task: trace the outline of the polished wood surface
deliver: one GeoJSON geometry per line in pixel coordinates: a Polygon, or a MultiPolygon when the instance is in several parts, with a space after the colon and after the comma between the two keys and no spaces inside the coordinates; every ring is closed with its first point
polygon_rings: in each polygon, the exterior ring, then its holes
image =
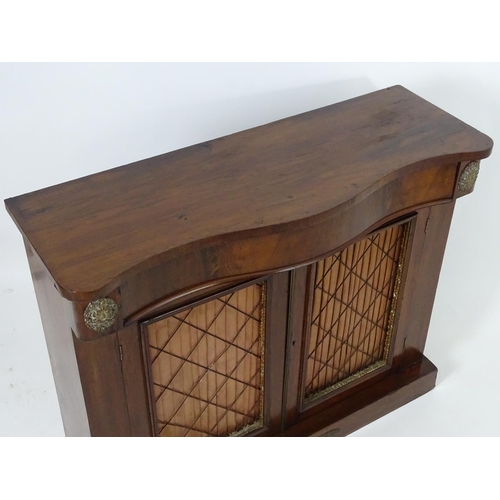
{"type": "MultiPolygon", "coordinates": [[[[393,199],[395,189],[416,191],[415,204],[453,196],[453,187],[446,193],[435,191],[447,172],[439,168],[446,164],[479,159],[489,156],[492,146],[491,139],[400,86],[390,88],[215,140],[7,200],[7,207],[19,227],[50,271],[61,294],[73,300],[89,300],[107,293],[125,279],[183,255],[206,251],[228,268],[223,272],[227,276],[247,273],[244,259],[259,248],[262,258],[261,266],[268,270],[289,264],[281,255],[278,233],[312,228],[370,199],[369,205],[379,206],[374,213],[380,220],[397,207],[383,206],[388,196],[393,199]],[[235,246],[229,254],[224,251],[225,244],[243,237],[257,239],[252,246],[235,246]],[[402,188],[396,180],[429,169],[429,174],[402,188]]],[[[310,249],[292,257],[296,261],[316,257],[310,249]]],[[[364,229],[375,222],[358,220],[364,229]]],[[[296,232],[297,239],[307,235],[296,232]]],[[[294,246],[291,239],[285,245],[294,246]]],[[[351,232],[345,239],[354,238],[351,232]]]]}
{"type": "Polygon", "coordinates": [[[454,210],[455,202],[426,207],[420,211],[410,237],[413,241],[409,254],[409,260],[403,276],[403,282],[407,285],[402,287],[399,307],[396,316],[395,329],[401,333],[395,339],[393,350],[394,359],[393,366],[399,368],[420,360],[424,351],[433,306],[446,244],[454,210]]]}
{"type": "Polygon", "coordinates": [[[437,373],[437,368],[424,356],[421,361],[415,363],[398,372],[394,372],[370,385],[368,389],[352,392],[349,397],[327,407],[313,416],[287,428],[283,431],[282,436],[304,437],[309,436],[322,437],[340,437],[345,436],[419,397],[433,389],[435,385],[437,373]]]}
{"type": "Polygon", "coordinates": [[[65,432],[67,436],[90,436],[91,432],[86,407],[71,330],[68,326],[68,311],[69,305],[65,299],[61,297],[54,287],[50,274],[31,247],[29,242],[25,241],[25,246],[39,308],[47,345],[65,432]]]}
{"type": "Polygon", "coordinates": [[[490,155],[491,139],[402,87],[397,86],[256,128],[5,201],[8,210],[24,236],[67,435],[81,436],[230,435],[263,436],[344,435],[427,392],[435,385],[437,370],[423,355],[437,282],[456,199],[473,191],[473,184],[461,190],[460,177],[474,163],[490,155]],[[97,332],[83,320],[89,302],[102,297],[115,301],[118,313],[111,326],[97,332]]]}

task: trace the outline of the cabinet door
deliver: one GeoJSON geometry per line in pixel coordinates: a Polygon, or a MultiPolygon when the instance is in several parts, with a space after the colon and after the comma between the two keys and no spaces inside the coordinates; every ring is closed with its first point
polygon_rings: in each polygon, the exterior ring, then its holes
{"type": "Polygon", "coordinates": [[[225,291],[144,322],[141,325],[150,402],[151,422],[154,436],[233,436],[266,435],[279,433],[281,424],[284,359],[286,328],[286,301],[288,294],[288,274],[279,274],[225,291]]]}
{"type": "Polygon", "coordinates": [[[290,336],[288,350],[285,410],[285,428],[290,426],[340,401],[369,383],[390,369],[401,287],[406,267],[410,236],[414,222],[413,218],[388,225],[380,229],[311,265],[295,270],[292,277],[290,336]]]}

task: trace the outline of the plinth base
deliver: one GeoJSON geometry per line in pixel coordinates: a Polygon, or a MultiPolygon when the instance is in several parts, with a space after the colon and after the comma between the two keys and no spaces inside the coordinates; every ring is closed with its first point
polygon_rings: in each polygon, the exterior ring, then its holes
{"type": "Polygon", "coordinates": [[[300,422],[286,430],[282,436],[302,436],[335,437],[345,436],[355,431],[428,392],[435,387],[437,372],[437,367],[424,356],[422,360],[402,370],[391,375],[320,413],[300,422]]]}

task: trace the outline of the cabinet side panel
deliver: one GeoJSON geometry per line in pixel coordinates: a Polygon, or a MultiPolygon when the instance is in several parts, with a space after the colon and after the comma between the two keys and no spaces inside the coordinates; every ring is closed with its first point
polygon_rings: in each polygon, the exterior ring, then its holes
{"type": "Polygon", "coordinates": [[[149,359],[157,432],[161,436],[221,436],[246,434],[263,426],[264,364],[266,283],[252,285],[183,310],[144,325],[146,348],[149,359]]]}
{"type": "Polygon", "coordinates": [[[50,275],[27,241],[25,241],[25,245],[33,281],[43,326],[62,417],[65,432],[67,436],[90,436],[90,431],[74,346],[72,333],[66,315],[65,299],[60,296],[54,287],[53,281],[50,275]]]}

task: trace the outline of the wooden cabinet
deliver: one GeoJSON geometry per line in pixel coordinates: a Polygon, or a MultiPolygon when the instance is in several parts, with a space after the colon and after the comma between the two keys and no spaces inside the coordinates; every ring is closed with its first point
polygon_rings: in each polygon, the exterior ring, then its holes
{"type": "Polygon", "coordinates": [[[491,154],[492,140],[402,87],[396,86],[280,121],[8,200],[5,204],[24,237],[67,435],[124,436],[271,436],[345,435],[434,388],[437,369],[423,354],[439,273],[456,198],[472,192],[481,160],[491,154]]]}

